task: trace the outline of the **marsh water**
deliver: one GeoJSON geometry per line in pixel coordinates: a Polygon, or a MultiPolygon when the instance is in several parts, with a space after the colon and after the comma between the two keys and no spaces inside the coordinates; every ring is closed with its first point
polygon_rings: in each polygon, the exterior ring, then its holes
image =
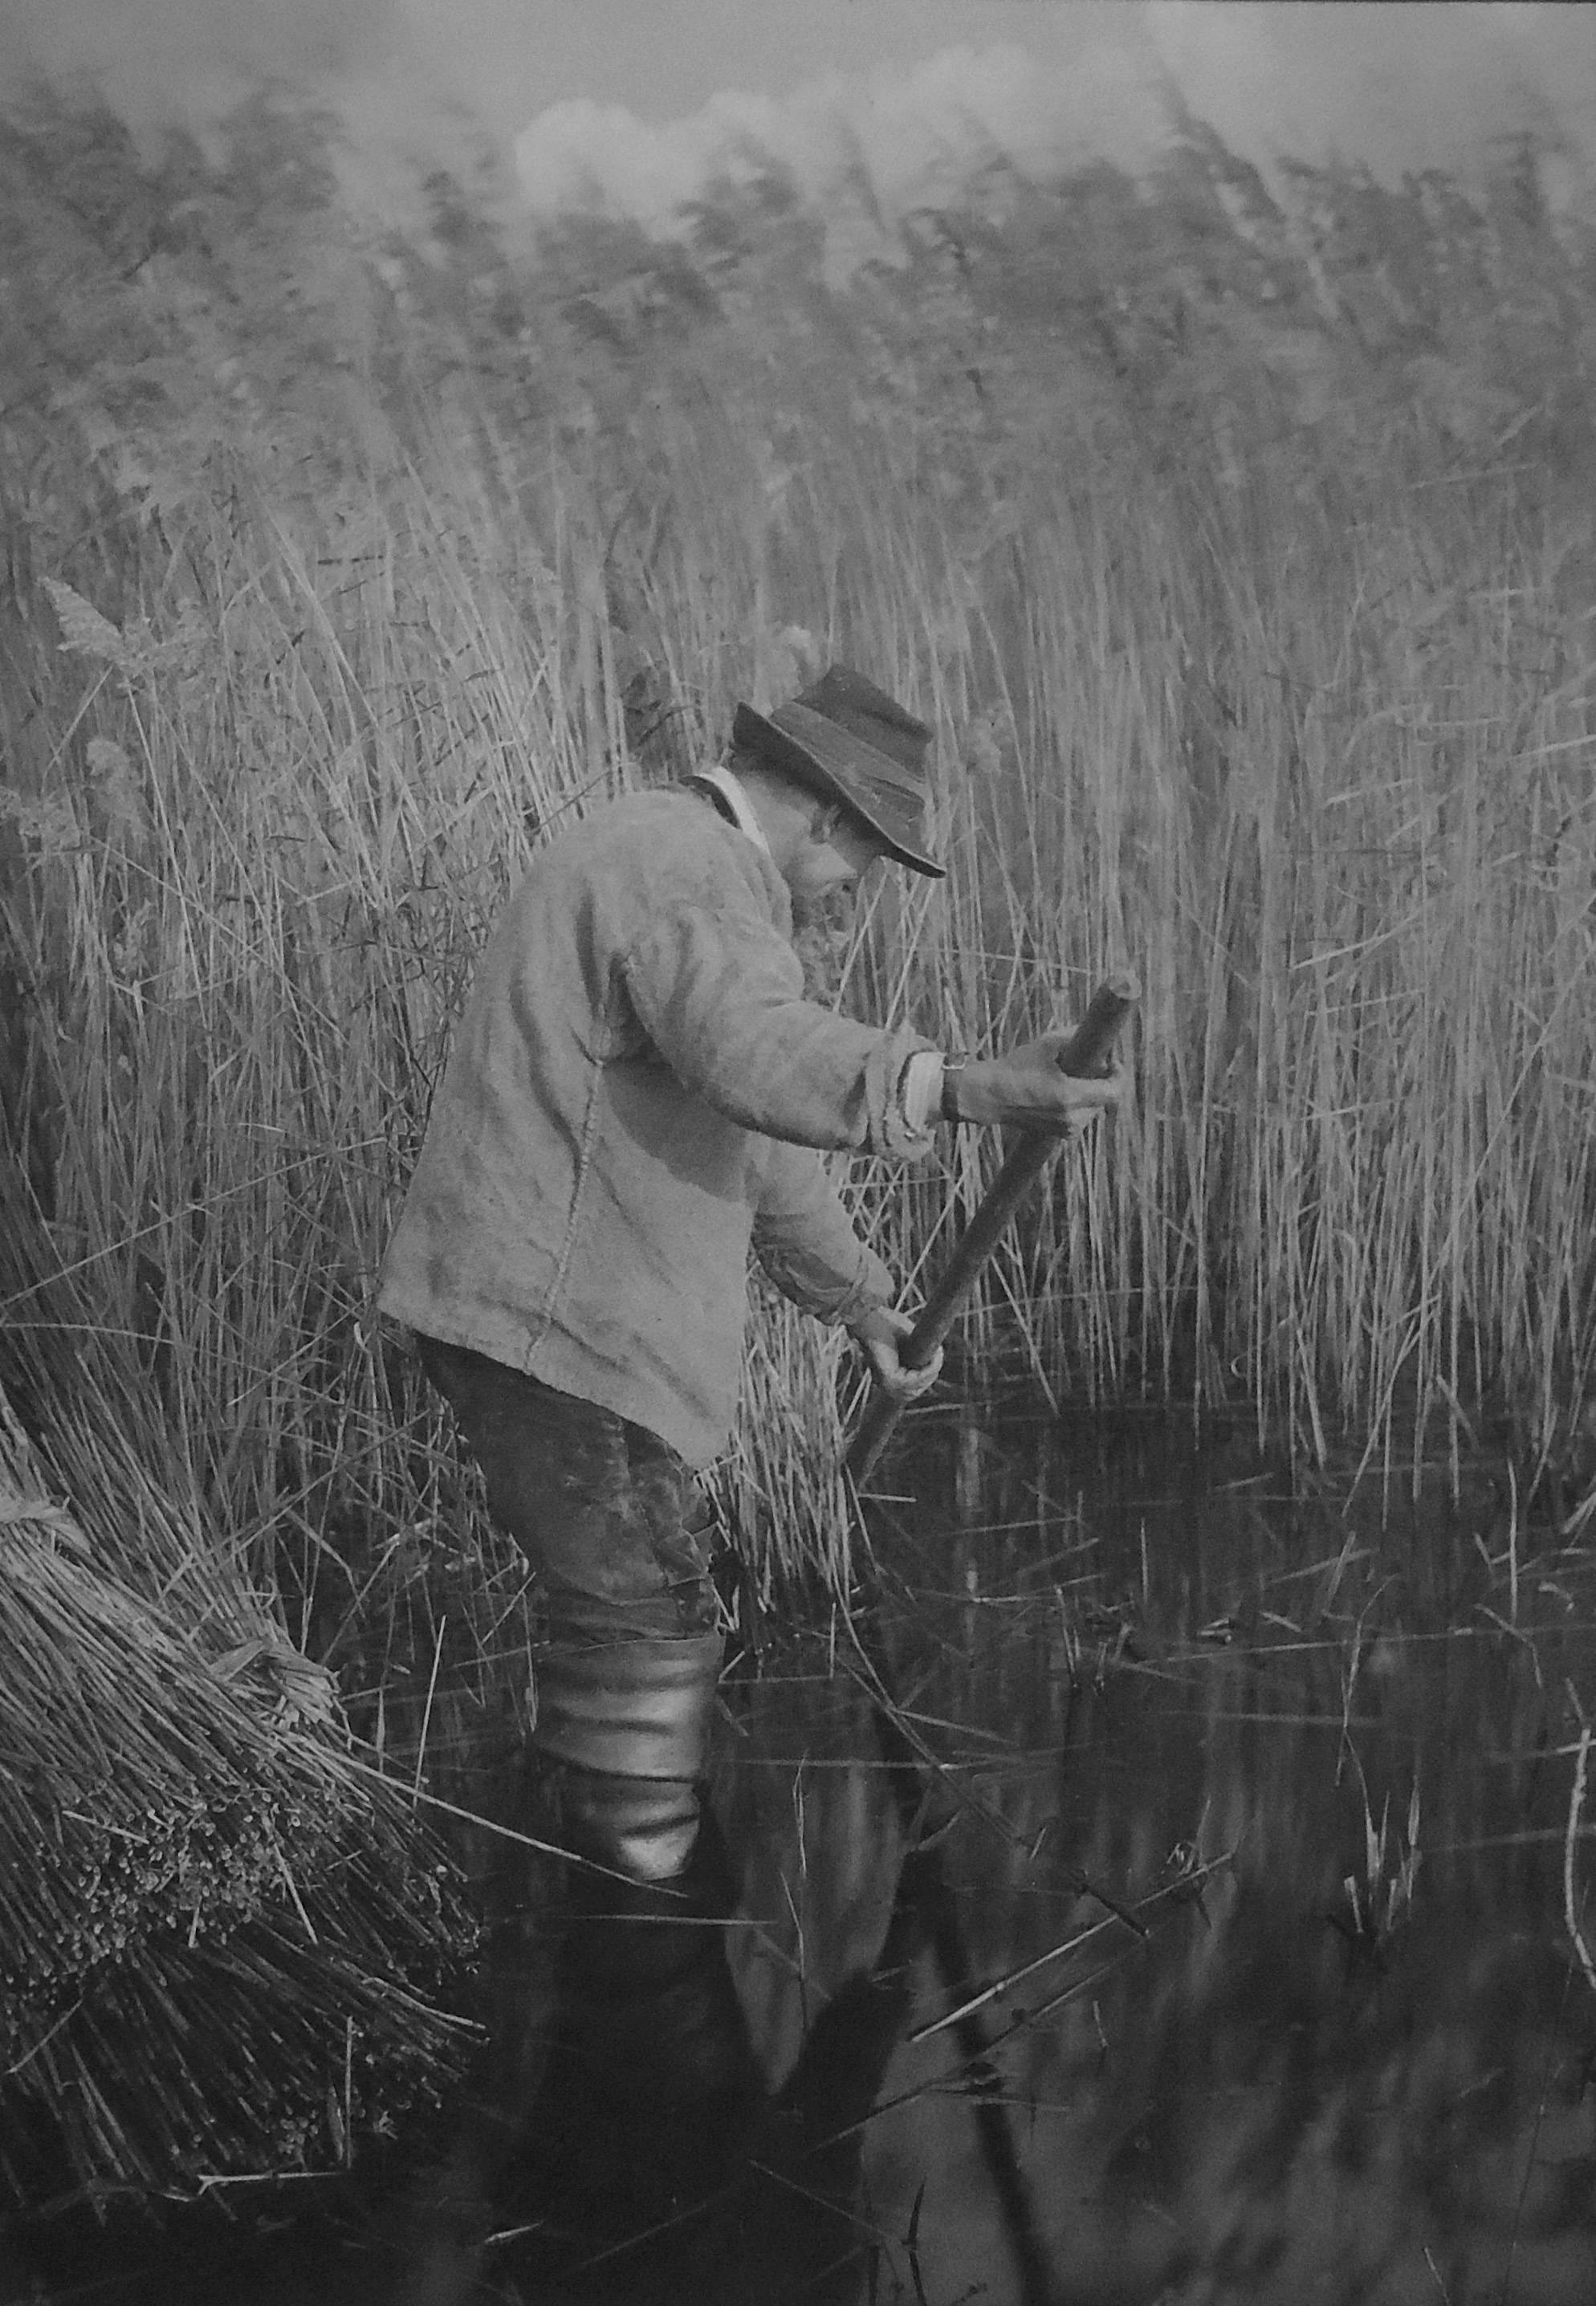
{"type": "Polygon", "coordinates": [[[424,2169],[219,2199],[158,2238],[146,2225],[20,2242],[12,2295],[66,2300],[232,2296],[243,2306],[389,2298],[419,2306],[482,2301],[916,2302],[916,2306],[1180,2306],[1590,2302],[1596,2293],[1596,1909],[1580,1747],[1596,1702],[1592,1566],[1576,1499],[1526,1500],[1499,1456],[1427,1468],[1416,1504],[1410,1468],[1293,1473],[1238,1428],[1202,1434],[1152,1418],[1074,1428],[993,1411],[918,1416],[911,1478],[870,1507],[877,1577],[862,1636],[823,1604],[801,1631],[744,1615],[716,1741],[711,1827],[696,1894],[671,1910],[546,1918],[529,1851],[526,1926],[495,1941],[497,2043],[467,2104],[447,2113],[424,2169]]]}

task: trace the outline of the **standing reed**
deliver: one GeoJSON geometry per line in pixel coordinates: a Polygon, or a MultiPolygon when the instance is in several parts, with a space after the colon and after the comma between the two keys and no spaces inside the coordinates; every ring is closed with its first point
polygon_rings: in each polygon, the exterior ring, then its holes
{"type": "MultiPolygon", "coordinates": [[[[1058,1181],[1000,1260],[964,1334],[970,1354],[1012,1353],[1050,1394],[1241,1400],[1310,1456],[1351,1430],[1391,1473],[1481,1404],[1506,1406],[1543,1451],[1590,1382],[1590,646],[1586,498],[1558,479],[1592,454],[1580,374],[1591,252],[1520,176],[1481,197],[1302,172],[1293,206],[1196,133],[1162,181],[1131,188],[1106,173],[913,226],[899,273],[828,284],[815,234],[781,200],[714,212],[675,253],[596,224],[518,254],[481,234],[432,245],[339,243],[348,295],[315,307],[345,363],[311,409],[292,365],[238,347],[230,401],[165,381],[138,332],[197,327],[181,291],[226,266],[226,241],[184,243],[119,298],[124,355],[62,435],[17,435],[3,482],[23,546],[4,630],[12,679],[1,900],[13,1015],[3,1084],[10,1182],[28,1251],[4,1292],[20,1398],[50,1321],[115,1341],[131,1438],[153,1482],[193,1494],[259,1574],[286,1580],[297,1630],[363,1674],[437,1638],[442,1604],[424,1576],[375,1576],[394,1532],[442,1530],[484,1641],[515,1582],[397,1355],[369,1327],[368,1292],[478,943],[533,843],[599,796],[716,747],[739,696],[768,704],[792,676],[790,628],[868,669],[938,724],[947,889],[881,889],[855,952],[849,1003],[978,1049],[1070,1012],[1105,969],[1131,964],[1146,987],[1131,1107],[1058,1181]]],[[[835,1559],[841,1436],[835,1346],[780,1313],[761,1317],[746,1418],[724,1481],[765,1567],[835,1559]]],[[[849,1171],[855,1203],[913,1287],[988,1178],[994,1150],[952,1139],[918,1175],[849,1171]]]]}

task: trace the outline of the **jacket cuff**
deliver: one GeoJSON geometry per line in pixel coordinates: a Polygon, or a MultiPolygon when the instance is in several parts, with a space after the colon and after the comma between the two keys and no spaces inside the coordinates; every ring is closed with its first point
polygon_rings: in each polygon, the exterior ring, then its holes
{"type": "Polygon", "coordinates": [[[839,1297],[834,1309],[819,1317],[825,1325],[849,1328],[866,1312],[892,1304],[896,1294],[890,1270],[874,1251],[861,1243],[859,1269],[850,1288],[839,1297]]]}

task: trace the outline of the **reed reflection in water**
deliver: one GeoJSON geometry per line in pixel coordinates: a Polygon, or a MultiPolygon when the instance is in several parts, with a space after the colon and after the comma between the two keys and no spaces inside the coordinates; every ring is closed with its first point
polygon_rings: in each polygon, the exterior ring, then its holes
{"type": "Polygon", "coordinates": [[[1199,2306],[1199,2302],[1587,2301],[1596,2293],[1595,2009],[1566,1920],[1582,1916],[1587,1832],[1570,1814],[1575,1743],[1592,1690],[1589,1562],[1581,1545],[1504,1509],[1498,1477],[1464,1468],[1460,1501],[1413,1507],[1325,1476],[1308,1492],[1230,1444],[1200,1452],[1155,1430],[1106,1437],[927,1422],[916,1499],[871,1507],[881,1583],[862,1647],[841,1623],[747,1656],[729,1686],[700,1909],[645,1928],[593,1898],[568,1938],[562,2018],[498,2199],[501,2236],[474,2259],[482,2294],[509,2299],[997,2301],[997,2306],[1199,2306]]]}

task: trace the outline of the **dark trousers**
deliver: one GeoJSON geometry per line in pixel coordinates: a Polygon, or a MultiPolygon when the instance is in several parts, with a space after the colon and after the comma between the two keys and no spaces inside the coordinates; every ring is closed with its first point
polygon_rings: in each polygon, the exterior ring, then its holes
{"type": "Polygon", "coordinates": [[[610,1869],[649,1883],[679,1876],[688,1863],[700,1821],[697,1785],[704,1764],[721,1654],[719,1600],[710,1572],[713,1514],[691,1469],[660,1439],[606,1409],[563,1394],[476,1353],[419,1337],[418,1353],[430,1379],[451,1404],[459,1431],[484,1473],[490,1509],[538,1572],[543,1637],[533,1658],[536,1708],[532,1744],[571,1843],[610,1869]]]}
{"type": "Polygon", "coordinates": [[[571,1396],[480,1354],[427,1337],[417,1337],[418,1356],[431,1382],[448,1400],[462,1437],[484,1473],[489,1509],[538,1572],[551,1634],[609,1639],[703,1635],[717,1628],[720,1607],[709,1569],[713,1543],[713,1512],[693,1472],[662,1439],[600,1405],[571,1396]]]}

